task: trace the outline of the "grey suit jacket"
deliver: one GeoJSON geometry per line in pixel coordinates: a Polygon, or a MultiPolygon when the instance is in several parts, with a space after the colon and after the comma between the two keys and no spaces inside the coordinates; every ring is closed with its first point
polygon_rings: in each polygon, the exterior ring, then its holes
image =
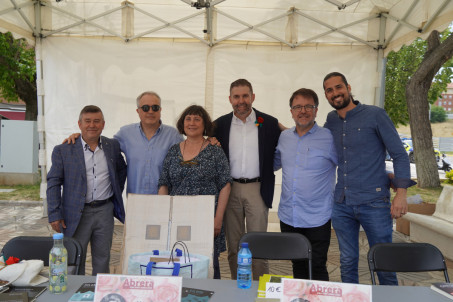
{"type": "MultiPolygon", "coordinates": [[[[81,217],[85,203],[87,191],[87,183],[85,163],[81,138],[80,136],[74,144],[63,144],[55,147],[52,154],[52,165],[47,177],[47,195],[48,217],[49,222],[64,219],[67,228],[63,230],[65,236],[72,237],[77,227],[81,217]]],[[[124,223],[125,214],[122,196],[127,173],[126,164],[120,151],[119,143],[116,140],[102,137],[102,145],[107,161],[109,175],[112,187],[114,193],[112,197],[114,205],[114,216],[124,223]]]]}

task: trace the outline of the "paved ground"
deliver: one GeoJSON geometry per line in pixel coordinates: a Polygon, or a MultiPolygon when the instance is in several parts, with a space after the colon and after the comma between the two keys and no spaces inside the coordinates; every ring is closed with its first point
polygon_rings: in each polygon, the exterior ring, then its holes
{"type": "MultiPolygon", "coordinates": [[[[36,203],[32,203],[28,206],[18,205],[8,202],[4,202],[0,204],[0,248],[11,238],[22,235],[37,236],[51,236],[52,232],[46,218],[42,217],[43,210],[41,206],[36,206],[36,203]]],[[[401,285],[419,285],[428,286],[434,282],[444,282],[442,273],[438,272],[424,272],[422,273],[402,273],[397,275],[401,285]]],[[[328,257],[328,269],[331,281],[340,282],[339,255],[338,246],[334,231],[332,234],[332,239],[328,257]]],[[[123,232],[123,227],[120,223],[115,226],[114,239],[111,256],[111,273],[119,272],[118,271],[123,232]]],[[[368,245],[365,235],[361,231],[360,240],[360,259],[359,266],[360,282],[366,284],[370,284],[370,277],[366,257],[368,245]]],[[[274,261],[270,263],[270,269],[272,274],[291,274],[291,263],[288,261],[274,261]]],[[[229,279],[230,275],[228,265],[226,259],[226,253],[222,253],[220,263],[222,278],[229,279]]],[[[394,232],[394,242],[401,242],[409,240],[406,236],[398,232],[394,232]]],[[[450,277],[453,281],[453,261],[447,261],[450,277]]],[[[89,274],[90,264],[87,264],[87,273],[89,274]]],[[[86,258],[91,261],[90,255],[86,258]]]]}

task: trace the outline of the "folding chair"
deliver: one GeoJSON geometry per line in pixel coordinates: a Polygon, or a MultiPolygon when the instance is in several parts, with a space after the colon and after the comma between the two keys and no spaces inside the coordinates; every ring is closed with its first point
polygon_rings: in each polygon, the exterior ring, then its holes
{"type": "Polygon", "coordinates": [[[446,282],[449,283],[449,280],[446,263],[442,254],[438,248],[428,243],[379,243],[370,248],[368,255],[368,262],[371,275],[372,284],[376,285],[375,277],[374,273],[379,271],[390,272],[412,272],[435,271],[443,271],[446,282]]]}
{"type": "MultiPolygon", "coordinates": [[[[54,241],[52,237],[26,236],[18,236],[8,241],[4,246],[1,253],[5,256],[6,260],[11,256],[17,257],[21,260],[29,260],[36,259],[44,261],[44,266],[49,266],[49,253],[53,245],[54,241]]],[[[83,251],[81,245],[75,238],[65,237],[63,242],[68,254],[68,274],[72,274],[79,275],[80,267],[83,251]],[[75,267],[72,270],[71,267],[75,267]]]]}
{"type": "Polygon", "coordinates": [[[311,244],[306,237],[298,233],[262,232],[250,232],[243,235],[239,243],[248,242],[252,254],[252,258],[257,259],[282,260],[298,260],[307,259],[308,261],[309,277],[310,281],[312,278],[312,251],[311,244]]]}

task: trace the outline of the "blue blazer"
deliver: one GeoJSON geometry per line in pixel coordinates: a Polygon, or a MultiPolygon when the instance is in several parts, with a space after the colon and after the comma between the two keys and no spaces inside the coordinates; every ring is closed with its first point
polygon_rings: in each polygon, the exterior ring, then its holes
{"type": "MultiPolygon", "coordinates": [[[[278,120],[271,116],[254,109],[257,117],[262,117],[264,121],[261,127],[258,127],[259,161],[260,176],[261,180],[260,193],[267,207],[271,208],[273,199],[275,182],[275,176],[273,168],[273,160],[275,151],[278,141],[281,132],[278,125],[278,120]]],[[[229,138],[233,112],[222,116],[215,120],[215,132],[214,136],[218,139],[228,159],[229,159],[229,138]]]]}
{"type": "MultiPolygon", "coordinates": [[[[48,218],[49,222],[64,219],[67,228],[63,230],[65,236],[72,237],[79,223],[85,204],[87,189],[87,181],[84,154],[80,136],[74,144],[62,144],[55,147],[52,153],[52,165],[47,177],[47,198],[48,218]]],[[[116,140],[107,138],[102,136],[102,145],[107,161],[109,175],[113,191],[112,199],[114,204],[114,216],[124,223],[125,213],[122,196],[127,173],[127,167],[120,150],[119,144],[116,140]]]]}

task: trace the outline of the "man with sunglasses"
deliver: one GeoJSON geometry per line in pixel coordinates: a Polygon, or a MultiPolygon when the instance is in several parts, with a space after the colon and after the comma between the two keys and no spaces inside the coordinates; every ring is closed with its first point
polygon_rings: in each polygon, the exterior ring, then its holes
{"type": "MultiPolygon", "coordinates": [[[[311,89],[301,88],[293,93],[289,101],[292,117],[295,122],[295,126],[282,132],[280,136],[274,159],[274,170],[282,169],[282,189],[278,212],[282,232],[299,233],[307,237],[312,246],[312,265],[313,279],[317,280],[330,281],[326,265],[331,235],[331,217],[336,168],[337,164],[337,155],[332,136],[329,130],[318,126],[315,121],[318,109],[319,102],[317,94],[311,89]]],[[[293,265],[293,272],[294,278],[303,279],[309,279],[307,260],[294,260],[293,265]]]]}
{"type": "Polygon", "coordinates": [[[120,142],[121,151],[125,154],[128,167],[128,171],[127,192],[138,194],[157,194],[158,190],[158,182],[162,167],[163,161],[168,151],[171,146],[182,141],[183,139],[180,133],[173,127],[161,123],[161,99],[157,93],[151,91],[147,91],[140,94],[136,99],[137,105],[137,112],[140,118],[140,122],[121,127],[118,133],[113,137],[120,142]]]}
{"type": "MultiPolygon", "coordinates": [[[[161,123],[161,99],[159,95],[152,91],[145,91],[138,96],[136,100],[137,110],[141,122],[123,126],[114,137],[120,143],[120,147],[126,158],[127,164],[127,193],[142,194],[158,194],[158,182],[163,162],[169,148],[173,145],[182,141],[183,139],[180,133],[173,127],[161,123]]],[[[79,133],[71,136],[68,140],[73,142],[79,133]]]]}

